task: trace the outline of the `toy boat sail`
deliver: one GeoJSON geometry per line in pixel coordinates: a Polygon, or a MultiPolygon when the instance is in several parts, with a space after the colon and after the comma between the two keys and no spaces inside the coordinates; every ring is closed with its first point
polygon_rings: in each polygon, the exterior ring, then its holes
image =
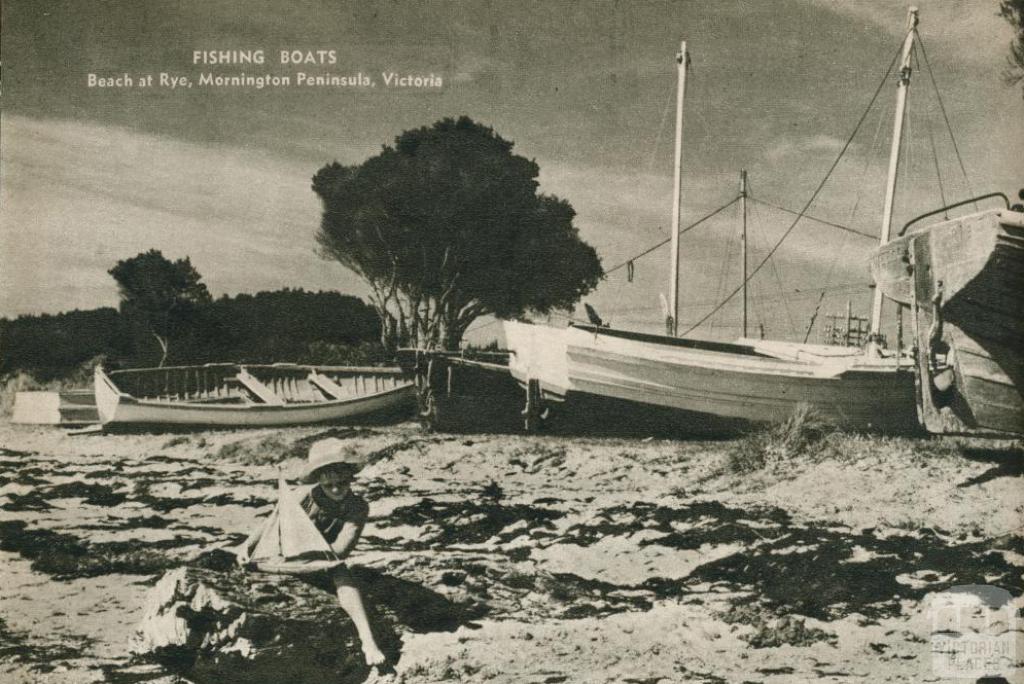
{"type": "Polygon", "coordinates": [[[259,528],[255,530],[239,549],[238,557],[239,563],[252,567],[260,571],[277,574],[307,574],[335,568],[342,563],[323,536],[303,509],[297,494],[288,487],[283,477],[279,477],[279,499],[276,507],[259,528]]]}

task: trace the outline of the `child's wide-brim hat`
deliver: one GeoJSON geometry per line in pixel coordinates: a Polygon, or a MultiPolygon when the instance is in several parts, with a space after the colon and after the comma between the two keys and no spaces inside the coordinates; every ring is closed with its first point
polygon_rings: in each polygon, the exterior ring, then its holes
{"type": "Polygon", "coordinates": [[[308,483],[313,483],[317,480],[320,470],[329,466],[343,464],[357,471],[366,465],[367,459],[352,446],[337,438],[328,438],[316,442],[311,445],[308,455],[308,459],[300,475],[301,479],[308,483]]]}

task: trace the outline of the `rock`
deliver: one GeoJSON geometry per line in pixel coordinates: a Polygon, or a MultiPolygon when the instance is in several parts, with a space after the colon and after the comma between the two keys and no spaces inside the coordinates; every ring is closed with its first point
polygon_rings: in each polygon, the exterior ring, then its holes
{"type": "MultiPolygon", "coordinates": [[[[237,568],[226,571],[184,566],[167,572],[151,590],[132,650],[195,682],[286,682],[318,684],[362,681],[369,675],[354,626],[325,587],[293,577],[246,572],[237,568]]],[[[400,642],[395,630],[397,623],[394,613],[386,608],[374,611],[373,600],[367,600],[371,623],[381,647],[394,663],[400,642]]]]}
{"type": "MultiPolygon", "coordinates": [[[[132,650],[144,661],[153,661],[197,684],[216,682],[327,684],[364,681],[371,673],[364,661],[358,636],[350,619],[338,605],[328,577],[306,579],[245,571],[225,562],[226,552],[216,551],[200,555],[189,566],[167,571],[151,590],[132,650]]],[[[454,631],[478,614],[421,585],[368,568],[352,567],[348,569],[361,589],[368,616],[376,638],[392,665],[399,659],[402,633],[454,631]]]]}

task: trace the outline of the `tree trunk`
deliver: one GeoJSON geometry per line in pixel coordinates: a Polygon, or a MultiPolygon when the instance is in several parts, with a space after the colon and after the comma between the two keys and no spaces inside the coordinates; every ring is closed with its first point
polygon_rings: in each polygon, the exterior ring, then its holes
{"type": "Polygon", "coordinates": [[[456,351],[460,350],[462,339],[469,324],[460,321],[456,311],[447,312],[440,325],[441,338],[441,342],[445,350],[456,351]]]}
{"type": "Polygon", "coordinates": [[[377,311],[381,324],[381,333],[380,340],[383,350],[384,359],[387,360],[394,358],[398,345],[397,340],[398,336],[397,323],[395,317],[385,308],[378,307],[377,311]]]}
{"type": "Polygon", "coordinates": [[[160,361],[158,365],[159,369],[163,367],[167,359],[169,346],[168,339],[161,336],[154,332],[152,332],[160,347],[162,353],[160,361]]]}

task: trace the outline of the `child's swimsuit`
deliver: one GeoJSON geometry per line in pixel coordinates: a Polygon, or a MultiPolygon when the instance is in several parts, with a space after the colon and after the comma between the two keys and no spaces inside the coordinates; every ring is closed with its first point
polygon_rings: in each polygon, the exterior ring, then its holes
{"type": "Polygon", "coordinates": [[[362,498],[349,491],[343,499],[339,501],[329,498],[319,485],[312,488],[301,501],[301,506],[329,544],[333,544],[341,530],[345,522],[365,520],[368,513],[368,505],[362,498]]]}
{"type": "MultiPolygon", "coordinates": [[[[328,543],[333,543],[337,538],[345,522],[359,520],[365,520],[368,513],[368,506],[365,500],[350,491],[341,501],[335,501],[325,494],[319,485],[310,489],[299,503],[328,543]]],[[[322,571],[298,576],[300,579],[317,588],[330,593],[335,591],[335,583],[332,577],[332,571],[322,571]]]]}

